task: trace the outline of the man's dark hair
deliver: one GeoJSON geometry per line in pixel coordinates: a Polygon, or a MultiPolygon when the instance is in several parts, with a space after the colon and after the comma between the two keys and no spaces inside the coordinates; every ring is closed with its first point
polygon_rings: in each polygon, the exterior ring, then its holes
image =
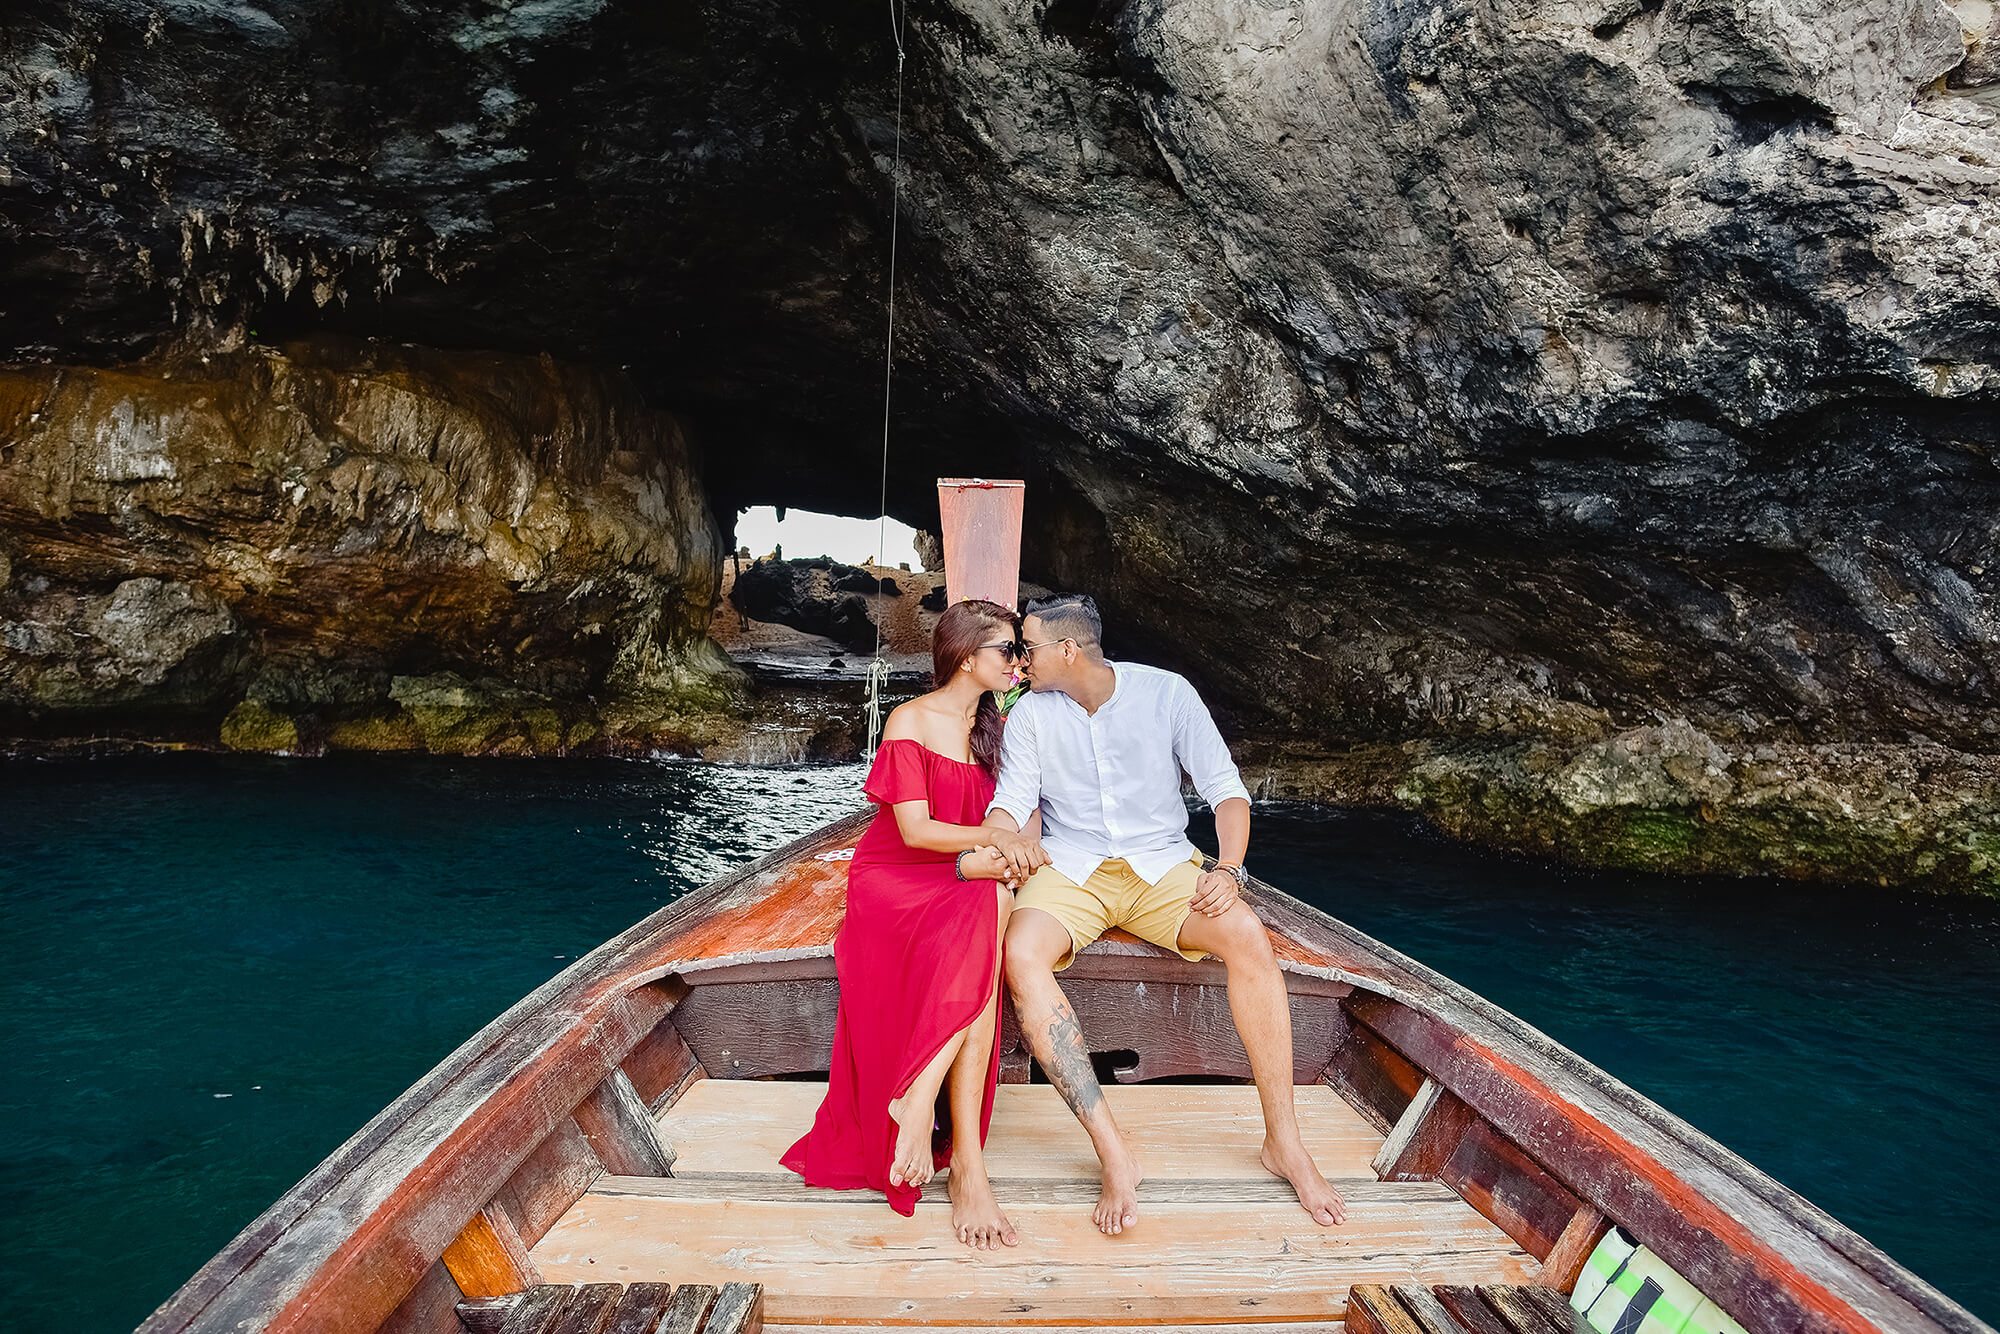
{"type": "Polygon", "coordinates": [[[1064,593],[1030,601],[1023,614],[1037,617],[1051,635],[1074,640],[1081,647],[1101,647],[1102,623],[1095,601],[1086,594],[1064,593]]]}

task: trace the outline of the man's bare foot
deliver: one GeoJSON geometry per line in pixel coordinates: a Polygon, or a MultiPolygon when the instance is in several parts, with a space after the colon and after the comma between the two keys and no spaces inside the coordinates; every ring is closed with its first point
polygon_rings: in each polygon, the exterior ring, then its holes
{"type": "Polygon", "coordinates": [[[1346,1209],[1344,1198],[1321,1174],[1302,1144],[1294,1144],[1288,1152],[1279,1150],[1267,1137],[1260,1154],[1261,1162],[1270,1172],[1283,1178],[1292,1184],[1303,1208],[1322,1226],[1333,1226],[1345,1221],[1346,1209]]]}
{"type": "Polygon", "coordinates": [[[1014,1246],[1018,1244],[1018,1236],[1012,1224],[999,1207],[983,1167],[967,1168],[954,1161],[945,1183],[952,1203],[952,1222],[955,1235],[961,1242],[974,1249],[991,1250],[1001,1245],[1014,1246]]]}
{"type": "Polygon", "coordinates": [[[924,1186],[935,1173],[932,1149],[932,1134],[935,1117],[935,1100],[920,1100],[907,1093],[903,1097],[892,1099],[887,1109],[898,1128],[892,1152],[889,1180],[892,1185],[924,1186]]]}
{"type": "Polygon", "coordinates": [[[1136,1190],[1143,1179],[1143,1172],[1137,1159],[1128,1153],[1102,1165],[1101,1194],[1093,1213],[1093,1222],[1105,1235],[1117,1235],[1138,1222],[1136,1190]]]}

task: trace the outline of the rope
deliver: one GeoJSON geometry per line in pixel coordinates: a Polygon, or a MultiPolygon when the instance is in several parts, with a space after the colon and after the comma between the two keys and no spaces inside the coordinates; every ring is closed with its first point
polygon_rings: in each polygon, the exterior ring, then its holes
{"type": "MultiPolygon", "coordinates": [[[[896,93],[891,235],[889,252],[880,490],[879,494],[877,560],[882,561],[886,540],[886,492],[888,472],[891,390],[893,367],[895,281],[900,201],[900,137],[902,120],[907,0],[889,0],[892,38],[896,51],[896,93]]],[[[872,763],[877,750],[883,724],[881,698],[889,677],[889,665],[883,655],[880,616],[875,617],[876,643],[865,690],[868,736],[864,759],[872,763]]]]}

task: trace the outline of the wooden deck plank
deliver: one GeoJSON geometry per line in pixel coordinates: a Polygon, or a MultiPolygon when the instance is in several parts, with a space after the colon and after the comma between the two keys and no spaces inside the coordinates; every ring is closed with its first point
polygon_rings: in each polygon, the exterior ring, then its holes
{"type": "Polygon", "coordinates": [[[550,1281],[762,1282],[766,1287],[766,1317],[774,1324],[902,1324],[1216,1323],[1340,1320],[1351,1283],[1528,1283],[1538,1266],[1486,1220],[1430,1184],[1375,1183],[1369,1197],[1351,1200],[1348,1224],[1321,1230],[1292,1201],[1159,1205],[1143,1210],[1139,1227],[1117,1238],[1104,1237],[1090,1224],[1088,1202],[1008,1205],[1022,1244],[993,1252],[974,1252],[952,1240],[943,1208],[921,1208],[907,1220],[865,1194],[824,1192],[808,1203],[587,1194],[535,1249],[535,1260],[550,1281]]]}
{"type": "MultiPolygon", "coordinates": [[[[805,1205],[862,1198],[851,1193],[808,1186],[788,1170],[768,1173],[722,1173],[684,1174],[673,1178],[601,1176],[592,1184],[592,1195],[694,1200],[728,1199],[805,1205]]],[[[1262,1178],[1181,1178],[1147,1177],[1137,1189],[1139,1204],[1292,1204],[1297,1199],[1289,1183],[1268,1175],[1262,1178]]],[[[993,1177],[994,1187],[1008,1205],[1093,1205],[1100,1190],[1099,1178],[993,1177]]],[[[1338,1182],[1346,1199],[1388,1202],[1458,1202],[1461,1198],[1441,1183],[1414,1183],[1428,1188],[1414,1191],[1409,1183],[1338,1182]]],[[[922,1188],[919,1204],[949,1205],[947,1169],[922,1188]]]]}
{"type": "MultiPolygon", "coordinates": [[[[938,1334],[1100,1334],[1219,1334],[1218,1326],[1176,1323],[1135,1325],[968,1325],[944,1327],[938,1334]]],[[[1259,1321],[1245,1328],[1245,1334],[1342,1334],[1344,1327],[1341,1321],[1259,1321]]],[[[824,1334],[825,1326],[765,1323],[764,1334],[824,1334]]]]}
{"type": "MultiPolygon", "coordinates": [[[[1258,1159],[1262,1141],[1262,1121],[1255,1089],[1248,1085],[1158,1085],[1106,1086],[1105,1097],[1128,1140],[1152,1177],[1269,1178],[1258,1159]]],[[[695,1082],[657,1121],[662,1139],[676,1146],[676,1174],[772,1172],[785,1149],[809,1128],[826,1087],[819,1082],[707,1080],[695,1082]]],[[[988,1170],[993,1177],[1066,1179],[1096,1176],[1097,1162],[1086,1135],[1058,1094],[1048,1085],[1003,1085],[998,1088],[987,1148],[988,1170]]],[[[1383,1136],[1328,1087],[1299,1086],[1295,1096],[1304,1140],[1325,1175],[1334,1180],[1376,1180],[1370,1165],[1383,1136]]]]}

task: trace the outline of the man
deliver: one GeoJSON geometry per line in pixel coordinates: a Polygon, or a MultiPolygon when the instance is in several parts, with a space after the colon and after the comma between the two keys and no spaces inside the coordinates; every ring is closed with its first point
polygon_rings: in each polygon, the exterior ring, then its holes
{"type": "Polygon", "coordinates": [[[1078,1022],[1053,973],[1113,925],[1195,960],[1214,954],[1226,964],[1231,1014],[1248,1053],[1266,1121],[1262,1163],[1292,1184],[1307,1212],[1324,1227],[1344,1220],[1344,1200],[1320,1174],[1300,1138],[1293,1101],[1293,1056],[1287,991],[1263,924],[1239,898],[1250,823],[1249,795],[1205,706],[1185,678],[1159,669],[1104,659],[1098,610],[1087,596],[1065,595],[1031,603],[1023,623],[1023,669],[1033,689],[1015,703],[1007,722],[996,794],[985,823],[1016,869],[1033,872],[1019,890],[1006,935],[1006,974],[1021,1026],[1033,1055],[1089,1133],[1102,1165],[1102,1190],[1093,1221],[1112,1236],[1137,1222],[1136,1191],[1143,1172],[1106,1105],[1078,1022]],[[1183,767],[1214,811],[1221,860],[1206,874],[1186,834],[1187,812],[1180,792],[1183,767]],[[1044,820],[1040,847],[1019,836],[1038,808],[1044,820]]]}

